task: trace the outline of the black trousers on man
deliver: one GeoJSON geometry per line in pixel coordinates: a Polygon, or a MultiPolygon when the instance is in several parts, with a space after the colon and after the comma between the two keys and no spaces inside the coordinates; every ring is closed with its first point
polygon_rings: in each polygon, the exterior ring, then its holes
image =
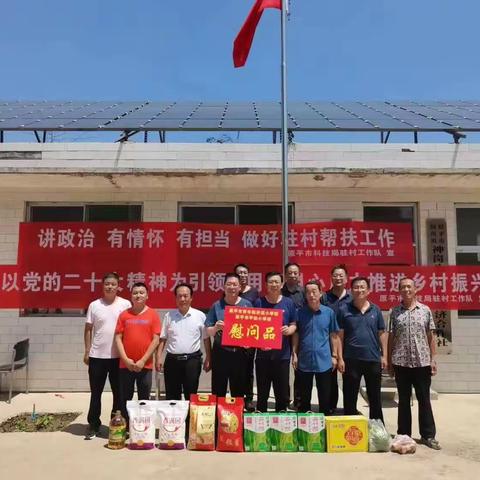
{"type": "Polygon", "coordinates": [[[101,424],[101,398],[107,378],[108,377],[113,397],[113,402],[111,414],[113,416],[116,410],[120,410],[121,402],[119,390],[119,359],[106,359],[89,357],[89,362],[88,369],[90,389],[91,393],[89,409],[87,419],[89,424],[94,430],[98,430],[101,424]]]}
{"type": "Polygon", "coordinates": [[[357,415],[357,399],[360,387],[361,376],[365,378],[366,387],[369,405],[369,418],[383,420],[382,404],[381,399],[381,363],[374,361],[367,361],[352,359],[345,359],[345,372],[343,375],[344,415],[357,415]]]}
{"type": "Polygon", "coordinates": [[[436,437],[436,429],[430,400],[431,370],[431,366],[414,368],[403,367],[394,365],[395,379],[397,386],[399,399],[398,410],[398,428],[397,433],[411,436],[412,430],[411,399],[413,385],[418,403],[419,429],[421,437],[427,439],[436,437]]]}
{"type": "Polygon", "coordinates": [[[339,395],[338,378],[338,372],[336,369],[331,372],[330,395],[329,408],[329,412],[333,414],[335,411],[337,407],[339,395]]]}
{"type": "Polygon", "coordinates": [[[152,386],[152,370],[144,368],[139,372],[130,371],[126,368],[121,368],[119,371],[119,378],[121,397],[121,408],[122,416],[128,421],[129,418],[126,406],[127,401],[132,400],[134,393],[136,383],[138,400],[149,400],[152,386]]]}
{"type": "Polygon", "coordinates": [[[296,372],[300,396],[300,401],[298,409],[299,412],[307,412],[312,410],[311,405],[311,400],[313,385],[313,379],[315,378],[319,402],[319,412],[325,415],[329,413],[330,400],[331,374],[332,370],[330,369],[325,372],[305,372],[298,370],[296,372]]]}
{"type": "MultiPolygon", "coordinates": [[[[300,382],[298,376],[298,370],[293,370],[294,374],[293,391],[294,392],[293,397],[293,402],[294,408],[299,409],[301,399],[301,395],[300,382]]],[[[289,399],[290,397],[290,388],[289,390],[289,399]]]]}
{"type": "Polygon", "coordinates": [[[245,398],[245,402],[248,403],[253,401],[254,373],[254,368],[256,348],[248,348],[246,351],[247,356],[246,371],[246,383],[245,398]]]}
{"type": "Polygon", "coordinates": [[[199,351],[191,354],[173,354],[167,353],[164,365],[164,374],[166,394],[166,400],[181,400],[182,392],[185,400],[190,401],[190,394],[197,394],[202,365],[202,353],[199,351]]]}
{"type": "Polygon", "coordinates": [[[275,411],[278,412],[287,410],[289,402],[289,380],[290,360],[279,360],[257,357],[255,362],[256,368],[257,392],[257,404],[256,408],[261,412],[266,412],[268,409],[268,400],[271,387],[273,383],[273,387],[275,398],[275,411]]]}
{"type": "Polygon", "coordinates": [[[231,397],[244,397],[246,389],[247,357],[247,350],[244,348],[235,348],[231,347],[225,348],[220,346],[214,345],[212,352],[212,393],[218,397],[225,397],[229,386],[231,397]]]}

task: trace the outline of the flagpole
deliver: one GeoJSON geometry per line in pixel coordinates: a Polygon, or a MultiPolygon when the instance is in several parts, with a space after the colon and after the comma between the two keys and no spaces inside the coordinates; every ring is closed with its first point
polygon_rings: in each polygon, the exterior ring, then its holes
{"type": "Polygon", "coordinates": [[[288,8],[288,0],[282,0],[281,21],[281,102],[282,114],[281,118],[282,156],[282,242],[283,266],[288,262],[288,224],[289,220],[288,215],[288,129],[287,98],[287,70],[286,47],[286,32],[288,8]]]}

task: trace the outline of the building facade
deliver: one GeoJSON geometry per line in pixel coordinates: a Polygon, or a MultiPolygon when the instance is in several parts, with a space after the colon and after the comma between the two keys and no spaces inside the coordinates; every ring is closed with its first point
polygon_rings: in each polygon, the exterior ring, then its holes
{"type": "MultiPolygon", "coordinates": [[[[42,144],[0,143],[0,264],[8,265],[17,263],[19,222],[27,221],[83,220],[182,221],[233,223],[278,223],[281,198],[280,145],[139,143],[112,143],[46,143],[42,144]]],[[[428,224],[434,219],[444,220],[446,227],[446,262],[451,265],[462,264],[476,265],[480,263],[480,170],[477,166],[480,155],[480,144],[295,144],[290,147],[289,166],[289,199],[295,223],[341,220],[401,221],[411,223],[418,265],[426,265],[429,261],[428,224]]],[[[46,391],[82,391],[88,389],[87,371],[82,361],[84,318],[81,311],[38,312],[1,309],[0,314],[0,356],[7,358],[14,342],[29,337],[31,344],[30,367],[30,390],[46,391]]],[[[480,392],[480,331],[477,327],[480,311],[453,312],[449,314],[451,335],[438,358],[439,372],[432,386],[440,392],[480,392]]],[[[22,376],[18,375],[15,386],[19,391],[24,387],[22,376]]]]}

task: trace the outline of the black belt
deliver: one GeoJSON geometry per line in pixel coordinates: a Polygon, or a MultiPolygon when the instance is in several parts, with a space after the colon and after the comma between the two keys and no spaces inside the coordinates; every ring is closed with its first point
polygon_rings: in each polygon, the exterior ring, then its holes
{"type": "Polygon", "coordinates": [[[241,352],[246,352],[250,350],[249,348],[242,347],[238,347],[217,345],[214,344],[213,349],[217,352],[225,351],[230,352],[238,352],[243,351],[241,352]]]}
{"type": "Polygon", "coordinates": [[[175,354],[167,352],[167,357],[171,358],[175,360],[184,361],[194,358],[201,357],[202,353],[199,349],[199,351],[193,353],[187,354],[175,354]]]}

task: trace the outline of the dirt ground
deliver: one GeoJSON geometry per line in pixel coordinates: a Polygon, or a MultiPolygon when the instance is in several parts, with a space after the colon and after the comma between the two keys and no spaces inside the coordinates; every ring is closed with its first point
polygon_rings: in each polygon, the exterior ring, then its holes
{"type": "MultiPolygon", "coordinates": [[[[263,479],[267,476],[276,480],[325,476],[329,478],[388,479],[416,480],[431,479],[470,479],[475,477],[480,468],[480,443],[477,438],[480,427],[480,395],[441,395],[433,403],[438,433],[437,437],[444,449],[438,452],[419,445],[416,454],[402,456],[391,453],[372,454],[362,453],[320,454],[302,453],[264,453],[236,454],[209,452],[171,451],[112,451],[105,448],[107,429],[102,427],[102,437],[87,442],[83,440],[89,396],[84,393],[36,393],[16,395],[10,406],[0,398],[0,422],[21,412],[31,411],[34,402],[37,412],[53,412],[82,411],[81,416],[63,432],[45,433],[0,433],[0,479],[27,476],[34,479],[56,479],[68,476],[69,480],[89,478],[112,479],[125,478],[166,480],[171,479],[263,479]]],[[[395,433],[397,412],[396,403],[384,405],[384,413],[388,431],[395,433]]],[[[110,394],[104,394],[103,417],[107,421],[111,399],[110,394]]],[[[359,396],[358,408],[366,413],[368,407],[359,396]]],[[[413,436],[418,437],[417,420],[415,415],[413,436]]]]}

